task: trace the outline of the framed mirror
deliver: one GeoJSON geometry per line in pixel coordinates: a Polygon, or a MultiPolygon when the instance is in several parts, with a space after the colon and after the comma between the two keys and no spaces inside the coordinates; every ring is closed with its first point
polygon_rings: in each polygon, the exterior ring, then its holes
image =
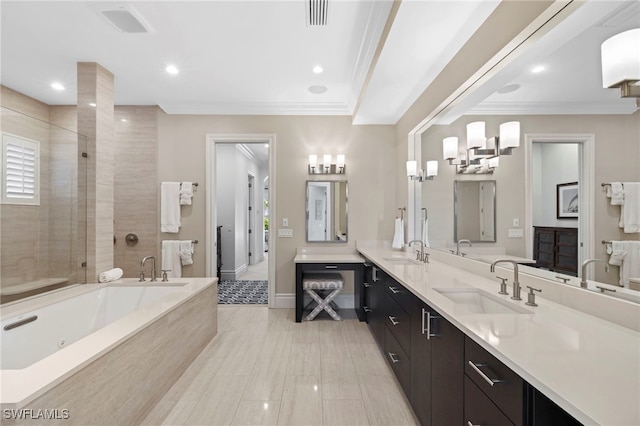
{"type": "Polygon", "coordinates": [[[347,181],[307,181],[306,186],[306,242],[329,242],[346,243],[348,240],[348,200],[347,181]]]}
{"type": "Polygon", "coordinates": [[[468,181],[454,180],[454,242],[462,239],[466,239],[472,242],[496,242],[496,180],[478,180],[468,181]]]}

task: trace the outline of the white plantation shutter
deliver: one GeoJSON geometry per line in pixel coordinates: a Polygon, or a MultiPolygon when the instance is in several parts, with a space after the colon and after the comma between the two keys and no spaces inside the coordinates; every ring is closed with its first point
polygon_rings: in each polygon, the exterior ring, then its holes
{"type": "Polygon", "coordinates": [[[39,205],[39,144],[38,142],[2,133],[2,202],[8,204],[26,204],[39,205]]]}

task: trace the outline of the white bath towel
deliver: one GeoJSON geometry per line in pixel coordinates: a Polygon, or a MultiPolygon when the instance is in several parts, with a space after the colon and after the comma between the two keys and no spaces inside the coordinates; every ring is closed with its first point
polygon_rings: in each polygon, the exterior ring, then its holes
{"type": "Polygon", "coordinates": [[[193,183],[191,182],[182,182],[180,185],[180,205],[191,205],[192,203],[193,191],[193,183]]]}
{"type": "Polygon", "coordinates": [[[632,277],[640,277],[640,241],[621,241],[625,253],[624,258],[620,267],[620,285],[629,288],[629,279],[632,277]]]}
{"type": "Polygon", "coordinates": [[[640,233],[640,182],[626,182],[623,184],[624,188],[624,203],[621,209],[622,210],[621,219],[625,233],[640,233]]]}
{"type": "Polygon", "coordinates": [[[611,241],[610,245],[607,246],[607,253],[610,255],[609,264],[618,266],[622,265],[622,263],[626,254],[622,241],[611,241]]]}
{"type": "Polygon", "coordinates": [[[178,233],[181,225],[180,214],[180,206],[179,202],[180,198],[180,183],[176,182],[161,182],[161,232],[172,233],[178,233]]]}
{"type": "Polygon", "coordinates": [[[120,268],[113,268],[113,269],[106,271],[100,273],[98,279],[100,283],[104,283],[114,281],[120,279],[123,275],[123,270],[120,268]]]}
{"type": "Polygon", "coordinates": [[[424,245],[424,247],[430,247],[430,245],[428,237],[428,219],[424,219],[422,225],[422,241],[424,245]]]}
{"type": "Polygon", "coordinates": [[[190,240],[184,240],[179,242],[179,254],[182,266],[190,265],[194,263],[192,257],[194,250],[194,243],[190,240]]]}
{"type": "Polygon", "coordinates": [[[162,240],[162,270],[167,270],[167,277],[174,277],[178,278],[181,277],[182,271],[181,262],[179,253],[180,249],[180,240],[162,240]]]}
{"type": "Polygon", "coordinates": [[[611,185],[607,186],[607,197],[611,197],[611,205],[622,205],[624,202],[623,184],[620,182],[612,182],[611,185]]]}
{"type": "Polygon", "coordinates": [[[392,247],[396,249],[402,249],[404,246],[404,221],[400,218],[395,218],[395,228],[393,240],[392,247]]]}

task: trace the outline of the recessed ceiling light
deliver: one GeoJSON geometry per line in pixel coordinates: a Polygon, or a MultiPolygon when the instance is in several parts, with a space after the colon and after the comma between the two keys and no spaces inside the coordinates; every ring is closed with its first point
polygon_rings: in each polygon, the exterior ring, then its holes
{"type": "Polygon", "coordinates": [[[535,67],[530,71],[533,73],[539,73],[545,70],[545,67],[541,65],[535,67]]]}
{"type": "Polygon", "coordinates": [[[323,70],[322,66],[318,65],[317,65],[313,68],[313,72],[317,74],[319,74],[323,72],[323,70]]]}
{"type": "Polygon", "coordinates": [[[327,87],[322,85],[311,85],[308,90],[312,93],[315,94],[322,94],[326,92],[327,91],[327,87]]]}
{"type": "Polygon", "coordinates": [[[65,88],[62,84],[58,82],[55,82],[51,84],[51,86],[52,88],[58,91],[62,91],[66,89],[65,88]]]}
{"type": "Polygon", "coordinates": [[[174,75],[178,74],[179,72],[178,68],[174,65],[168,65],[165,69],[167,73],[174,75]]]}

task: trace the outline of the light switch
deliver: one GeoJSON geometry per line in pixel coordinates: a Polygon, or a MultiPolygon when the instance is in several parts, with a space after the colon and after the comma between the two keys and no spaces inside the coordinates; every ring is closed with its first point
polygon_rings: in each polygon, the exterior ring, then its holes
{"type": "Polygon", "coordinates": [[[519,227],[520,225],[519,218],[513,218],[513,227],[519,227]]]}
{"type": "Polygon", "coordinates": [[[289,228],[285,229],[278,229],[278,237],[281,238],[292,238],[293,236],[293,229],[289,228]]]}
{"type": "Polygon", "coordinates": [[[283,218],[282,221],[282,226],[286,227],[290,226],[288,224],[288,218],[283,218]]]}

